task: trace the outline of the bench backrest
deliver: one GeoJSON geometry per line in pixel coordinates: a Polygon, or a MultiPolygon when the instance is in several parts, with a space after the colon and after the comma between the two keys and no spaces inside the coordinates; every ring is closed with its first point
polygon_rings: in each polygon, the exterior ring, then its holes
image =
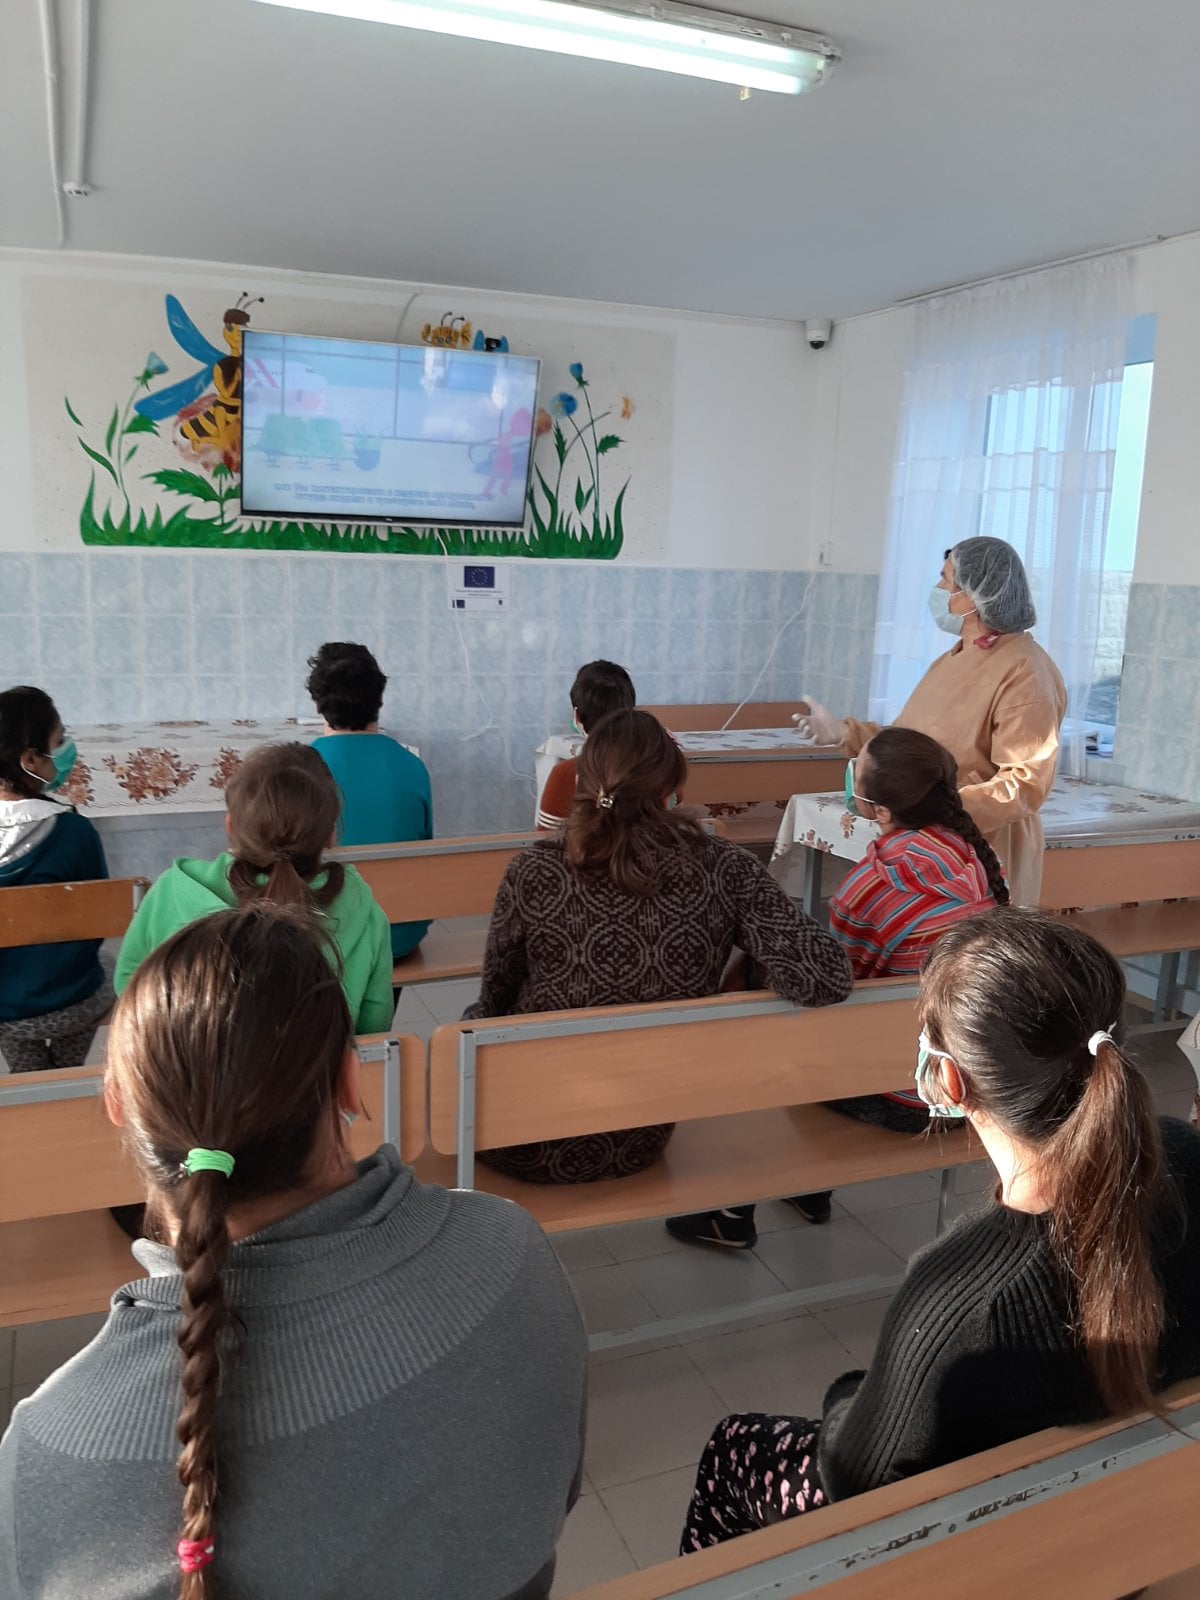
{"type": "Polygon", "coordinates": [[[1200,840],[1150,841],[1108,845],[1099,834],[1093,843],[1045,850],[1040,905],[1047,909],[1114,906],[1130,901],[1149,902],[1200,897],[1200,840]]]}
{"type": "Polygon", "coordinates": [[[124,934],[150,882],[140,876],[111,879],[0,888],[0,949],[92,939],[119,938],[124,934]]]}
{"type": "MultiPolygon", "coordinates": [[[[95,1210],[143,1198],[136,1171],[123,1149],[120,1132],[108,1120],[101,1095],[103,1068],[88,1067],[0,1077],[0,1133],[3,1137],[0,1165],[0,1223],[95,1210]]],[[[387,1139],[395,1141],[406,1159],[412,1160],[425,1145],[425,1058],[423,1041],[411,1035],[372,1035],[360,1039],[364,1112],[350,1131],[349,1142],[356,1159],[369,1154],[387,1139]]]]}
{"type": "Polygon", "coordinates": [[[798,1009],[768,993],[738,994],[651,1006],[615,1007],[442,1025],[430,1043],[430,1132],[433,1149],[448,1155],[458,1148],[459,1084],[462,1071],[473,1074],[475,1145],[484,1148],[674,1121],[704,1118],[891,1090],[911,1081],[917,1046],[913,984],[899,979],[859,983],[847,1004],[819,1009],[798,1009]]]}
{"type": "Polygon", "coordinates": [[[1194,1441],[1200,1414],[1200,1381],[1192,1379],[1169,1392],[1163,1400],[1193,1440],[1144,1418],[1110,1419],[1094,1425],[1051,1428],[706,1550],[577,1593],[572,1600],[714,1600],[733,1593],[799,1600],[816,1589],[840,1600],[926,1600],[933,1595],[1030,1593],[1065,1600],[1114,1600],[1194,1566],[1196,1554],[1193,1508],[1200,1485],[1200,1444],[1194,1441]]]}
{"type": "MultiPolygon", "coordinates": [[[[548,837],[544,831],[512,834],[457,837],[388,845],[345,847],[329,853],[330,858],[354,865],[391,922],[438,920],[491,914],[499,885],[512,858],[526,848],[548,837]]],[[[712,832],[722,832],[721,824],[709,821],[706,825],[712,832]]]]}
{"type": "Polygon", "coordinates": [[[715,731],[728,727],[735,729],[783,728],[792,726],[792,719],[797,710],[797,702],[748,702],[739,709],[737,702],[670,705],[649,705],[640,708],[654,716],[673,732],[715,731]]]}
{"type": "Polygon", "coordinates": [[[389,845],[349,847],[330,852],[331,857],[354,865],[391,922],[436,920],[490,914],[499,885],[512,857],[546,835],[533,833],[453,838],[389,845]]]}

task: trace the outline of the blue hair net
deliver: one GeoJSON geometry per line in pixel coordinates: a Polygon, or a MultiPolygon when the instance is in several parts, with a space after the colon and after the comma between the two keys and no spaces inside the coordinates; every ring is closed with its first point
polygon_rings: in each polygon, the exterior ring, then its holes
{"type": "Polygon", "coordinates": [[[997,633],[1012,634],[1027,631],[1036,624],[1036,614],[1025,569],[1018,553],[1010,544],[997,538],[980,536],[966,539],[954,546],[950,553],[958,585],[972,601],[984,626],[997,633]]]}

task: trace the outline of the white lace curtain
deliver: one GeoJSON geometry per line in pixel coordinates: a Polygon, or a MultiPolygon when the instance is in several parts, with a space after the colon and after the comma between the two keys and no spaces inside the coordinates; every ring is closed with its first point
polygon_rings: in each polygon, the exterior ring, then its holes
{"type": "Polygon", "coordinates": [[[1082,774],[1085,760],[1083,729],[1097,646],[1105,549],[1125,355],[1132,305],[1130,257],[1113,255],[940,296],[919,306],[897,445],[876,635],[870,716],[879,722],[893,721],[921,675],[949,642],[931,621],[926,602],[948,548],[963,538],[983,533],[1008,540],[1020,554],[1028,571],[1039,618],[1034,634],[1057,662],[1071,696],[1060,771],[1082,774]]]}

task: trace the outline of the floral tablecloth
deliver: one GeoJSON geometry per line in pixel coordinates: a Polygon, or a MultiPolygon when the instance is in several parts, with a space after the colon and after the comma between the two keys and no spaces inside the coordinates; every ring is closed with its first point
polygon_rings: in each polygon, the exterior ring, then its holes
{"type": "MultiPolygon", "coordinates": [[[[1076,778],[1059,778],[1041,813],[1047,849],[1081,848],[1089,845],[1200,839],[1200,804],[1076,778]]],[[[791,894],[801,895],[805,862],[809,850],[828,853],[855,863],[862,860],[871,841],[879,835],[876,823],[848,814],[843,793],[795,794],[786,806],[773,853],[772,872],[791,894]]]]}
{"type": "MultiPolygon", "coordinates": [[[[714,731],[706,730],[674,733],[673,737],[686,756],[735,757],[747,752],[783,752],[800,757],[828,758],[829,748],[817,746],[794,728],[768,728],[714,731]]],[[[534,753],[538,801],[551,771],[560,762],[577,756],[584,742],[578,735],[554,735],[543,742],[534,753]]],[[[766,802],[743,806],[724,805],[708,809],[742,816],[762,812],[776,818],[782,807],[766,802]]]]}
{"type": "Polygon", "coordinates": [[[316,719],[152,722],[141,724],[105,724],[71,728],[80,755],[70,779],[60,793],[95,819],[140,813],[169,814],[224,810],[224,790],[245,755],[261,744],[291,741],[310,742],[320,735],[322,723],[316,719]]]}

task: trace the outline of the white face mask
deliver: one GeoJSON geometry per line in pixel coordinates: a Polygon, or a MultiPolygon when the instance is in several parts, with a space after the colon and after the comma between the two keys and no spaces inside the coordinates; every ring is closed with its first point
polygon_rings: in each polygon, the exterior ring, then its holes
{"type": "MultiPolygon", "coordinates": [[[[962,615],[952,613],[949,609],[952,593],[936,585],[931,592],[928,603],[930,611],[937,626],[943,631],[956,636],[961,635],[966,615],[974,614],[976,608],[962,615]]],[[[962,590],[956,590],[952,592],[961,594],[962,590]]]]}

